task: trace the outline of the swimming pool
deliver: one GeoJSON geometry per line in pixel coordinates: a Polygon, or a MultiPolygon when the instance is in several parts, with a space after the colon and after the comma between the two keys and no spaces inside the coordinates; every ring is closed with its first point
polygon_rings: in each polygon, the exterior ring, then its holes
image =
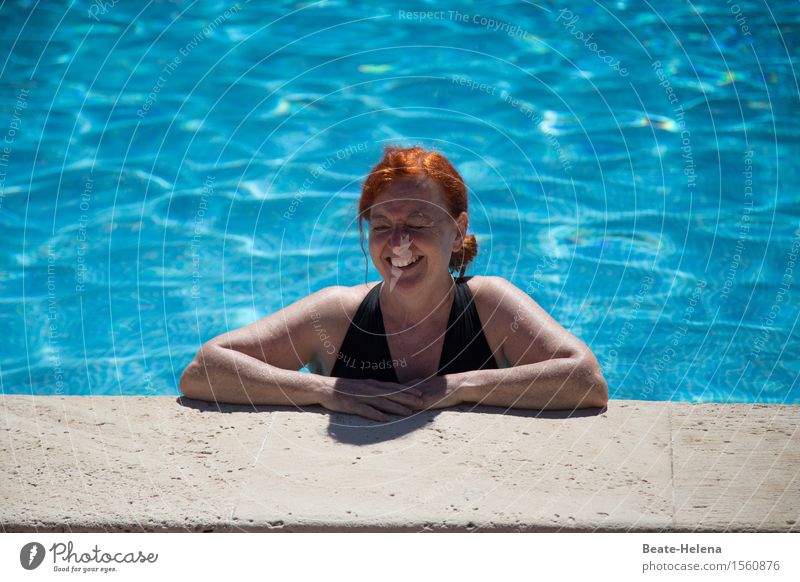
{"type": "Polygon", "coordinates": [[[178,376],[204,340],[267,314],[325,285],[363,283],[365,266],[354,218],[360,183],[386,143],[417,144],[444,151],[462,172],[470,189],[471,225],[481,248],[470,274],[500,274],[515,283],[596,351],[615,399],[800,403],[795,262],[800,248],[798,82],[791,60],[800,58],[800,6],[795,2],[670,4],[574,2],[568,9],[550,2],[515,3],[492,9],[470,2],[445,7],[390,2],[365,10],[343,2],[262,4],[242,2],[125,4],[76,2],[70,9],[26,2],[3,6],[0,118],[0,266],[0,383],[4,394],[177,395],[178,376]]]}

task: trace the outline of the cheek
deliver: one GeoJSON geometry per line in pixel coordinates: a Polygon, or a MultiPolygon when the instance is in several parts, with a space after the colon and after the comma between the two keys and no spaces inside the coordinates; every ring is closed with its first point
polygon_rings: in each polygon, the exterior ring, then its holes
{"type": "Polygon", "coordinates": [[[371,257],[375,262],[379,262],[381,258],[385,244],[376,237],[370,237],[368,245],[368,252],[371,257]]]}
{"type": "Polygon", "coordinates": [[[445,235],[440,232],[425,232],[415,239],[418,244],[419,248],[424,248],[429,252],[437,252],[443,254],[449,253],[445,235]]]}
{"type": "Polygon", "coordinates": [[[412,238],[416,241],[419,241],[425,244],[429,245],[433,244],[436,245],[438,240],[441,236],[440,232],[436,230],[431,228],[422,229],[411,234],[412,238]]]}

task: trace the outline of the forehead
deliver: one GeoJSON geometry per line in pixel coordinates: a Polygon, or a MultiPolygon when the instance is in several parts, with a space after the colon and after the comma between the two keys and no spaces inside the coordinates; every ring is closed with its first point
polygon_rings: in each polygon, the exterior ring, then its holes
{"type": "Polygon", "coordinates": [[[446,213],[441,187],[435,182],[427,178],[422,179],[404,179],[394,182],[376,197],[370,212],[371,217],[388,216],[408,216],[418,213],[433,217],[446,213]]]}

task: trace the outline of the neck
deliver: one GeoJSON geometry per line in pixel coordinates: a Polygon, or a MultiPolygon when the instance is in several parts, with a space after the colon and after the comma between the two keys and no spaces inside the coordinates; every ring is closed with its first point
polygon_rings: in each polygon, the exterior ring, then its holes
{"type": "Polygon", "coordinates": [[[424,288],[403,293],[397,289],[390,291],[385,281],[381,286],[380,297],[381,314],[402,326],[414,326],[440,312],[445,312],[448,316],[452,304],[455,282],[453,277],[448,272],[445,276],[437,279],[424,288]]]}

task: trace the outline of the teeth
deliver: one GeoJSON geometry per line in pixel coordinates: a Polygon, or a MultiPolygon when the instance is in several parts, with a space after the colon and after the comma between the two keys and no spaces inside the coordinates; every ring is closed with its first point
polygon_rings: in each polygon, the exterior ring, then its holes
{"type": "Polygon", "coordinates": [[[391,261],[393,266],[398,267],[404,267],[413,263],[420,259],[419,255],[408,259],[402,259],[392,258],[391,261]]]}

